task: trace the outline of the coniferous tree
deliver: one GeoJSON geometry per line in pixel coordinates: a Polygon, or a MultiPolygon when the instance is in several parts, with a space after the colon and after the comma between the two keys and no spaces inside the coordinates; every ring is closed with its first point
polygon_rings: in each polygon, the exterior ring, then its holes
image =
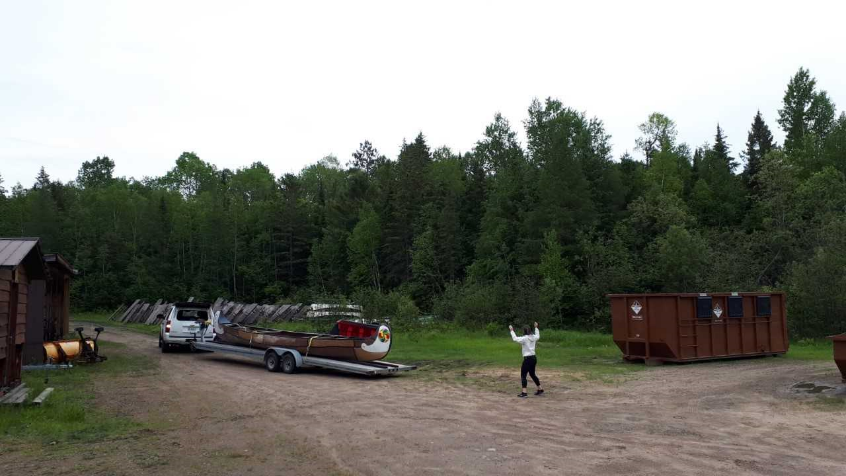
{"type": "Polygon", "coordinates": [[[749,190],[754,190],[757,188],[756,176],[760,170],[762,158],[773,149],[774,145],[772,135],[759,110],[755,116],[750,130],[749,130],[745,154],[746,162],[743,174],[744,182],[749,190]]]}
{"type": "MultiPolygon", "coordinates": [[[[840,309],[842,304],[831,290],[843,285],[840,260],[846,200],[846,113],[834,120],[834,106],[804,69],[791,80],[779,118],[791,141],[790,149],[777,148],[759,111],[746,138],[743,175],[737,175],[726,133],[719,125],[713,141],[694,150],[678,139],[674,121],[654,113],[642,125],[637,147],[647,158],[636,160],[626,153],[617,162],[610,159],[610,138],[601,122],[552,99],[532,102],[525,122],[527,145],[522,147],[506,119],[498,113],[471,151],[455,155],[446,147],[430,149],[422,135],[403,145],[397,160],[388,160],[365,140],[344,168],[330,155],[294,173],[276,177],[260,162],[236,170],[218,169],[190,152],[183,153],[165,176],[137,180],[114,176],[114,161],[104,156],[82,163],[76,180],[65,184],[41,170],[32,186],[17,185],[6,195],[0,176],[0,235],[41,236],[46,251],[63,253],[80,272],[73,281],[73,307],[98,310],[136,299],[225,298],[257,302],[320,302],[324,299],[347,298],[364,305],[369,316],[396,318],[395,325],[414,325],[418,310],[474,327],[523,317],[526,308],[535,310],[539,322],[608,330],[607,293],[673,290],[727,291],[765,286],[787,290],[797,309],[840,309]]],[[[796,336],[814,336],[833,329],[843,316],[808,312],[790,323],[796,336]]]]}
{"type": "Polygon", "coordinates": [[[565,244],[574,244],[578,231],[588,229],[598,224],[597,206],[591,198],[591,185],[585,174],[585,162],[581,159],[597,152],[592,149],[597,143],[606,139],[600,128],[592,130],[584,114],[563,106],[560,101],[548,99],[542,104],[538,101],[533,102],[526,125],[531,162],[534,166],[531,179],[526,181],[527,193],[530,200],[525,222],[521,228],[520,262],[527,272],[539,262],[545,233],[552,228],[565,244]]]}
{"type": "Polygon", "coordinates": [[[718,123],[713,150],[716,159],[726,166],[730,172],[733,172],[737,165],[737,164],[729,155],[729,144],[727,144],[720,125],[718,123]]]}
{"type": "Polygon", "coordinates": [[[38,190],[44,190],[49,189],[51,183],[49,174],[48,174],[43,166],[42,166],[39,171],[38,175],[36,177],[36,181],[34,185],[33,189],[38,190]]]}
{"type": "Polygon", "coordinates": [[[737,164],[730,155],[729,145],[721,128],[718,124],[714,145],[703,150],[697,165],[697,180],[694,185],[691,196],[691,205],[701,220],[711,226],[723,226],[733,224],[740,220],[743,207],[744,194],[738,177],[733,173],[737,164]]]}
{"type": "Polygon", "coordinates": [[[385,220],[385,276],[390,286],[397,286],[411,278],[411,255],[415,235],[425,229],[426,224],[422,217],[421,211],[430,198],[431,190],[429,177],[432,160],[431,152],[421,132],[411,144],[403,144],[396,165],[396,178],[398,183],[394,191],[394,201],[392,215],[385,220]]]}
{"type": "Polygon", "coordinates": [[[463,236],[462,241],[463,254],[468,262],[472,262],[474,255],[475,247],[479,237],[481,222],[484,211],[484,206],[487,196],[487,177],[482,160],[474,153],[468,153],[458,159],[463,163],[465,174],[464,178],[465,182],[464,195],[460,203],[460,222],[462,226],[463,236]]]}
{"type": "Polygon", "coordinates": [[[367,140],[359,145],[359,149],[352,153],[352,159],[349,163],[350,167],[358,168],[371,176],[375,168],[380,157],[378,150],[367,140]]]}
{"type": "Polygon", "coordinates": [[[522,218],[526,202],[524,184],[525,178],[529,167],[524,154],[508,121],[498,113],[491,124],[485,128],[484,138],[477,143],[474,155],[479,164],[483,164],[490,174],[484,206],[484,210],[480,223],[479,237],[475,244],[475,258],[470,269],[470,275],[474,280],[505,282],[516,274],[516,249],[519,239],[522,218]]]}
{"type": "Polygon", "coordinates": [[[846,175],[846,112],[842,112],[829,134],[826,138],[823,152],[824,158],[825,165],[832,165],[846,175]]]}

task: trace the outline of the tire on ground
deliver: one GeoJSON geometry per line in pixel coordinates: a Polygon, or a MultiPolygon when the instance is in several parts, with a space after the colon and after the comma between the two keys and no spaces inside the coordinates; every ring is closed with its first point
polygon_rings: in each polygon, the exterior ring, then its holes
{"type": "Polygon", "coordinates": [[[279,357],[274,350],[268,350],[265,354],[264,360],[265,366],[268,371],[275,372],[279,371],[280,362],[279,357]]]}
{"type": "Polygon", "coordinates": [[[294,357],[291,353],[285,353],[282,357],[281,364],[281,368],[284,373],[289,374],[296,373],[297,369],[296,359],[294,357]]]}

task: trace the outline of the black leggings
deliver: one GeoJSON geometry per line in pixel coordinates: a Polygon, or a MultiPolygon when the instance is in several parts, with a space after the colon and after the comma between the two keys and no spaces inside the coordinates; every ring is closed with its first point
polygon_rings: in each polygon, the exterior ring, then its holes
{"type": "Polygon", "coordinates": [[[536,356],[528,356],[524,358],[521,369],[521,381],[523,389],[527,386],[527,374],[529,374],[536,385],[540,388],[540,382],[535,372],[537,361],[536,356]]]}

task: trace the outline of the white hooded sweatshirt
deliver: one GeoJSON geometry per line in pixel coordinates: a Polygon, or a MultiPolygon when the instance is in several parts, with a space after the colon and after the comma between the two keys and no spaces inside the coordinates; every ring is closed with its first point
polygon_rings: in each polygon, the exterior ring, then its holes
{"type": "Polygon", "coordinates": [[[523,357],[534,356],[536,343],[539,339],[539,330],[536,326],[534,330],[534,335],[530,335],[522,336],[518,337],[512,328],[511,332],[512,340],[515,342],[520,343],[522,347],[522,353],[523,357]]]}

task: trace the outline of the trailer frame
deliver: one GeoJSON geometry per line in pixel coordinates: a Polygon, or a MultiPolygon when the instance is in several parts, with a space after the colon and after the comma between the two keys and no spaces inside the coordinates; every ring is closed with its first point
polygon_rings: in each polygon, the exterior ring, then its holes
{"type": "Polygon", "coordinates": [[[272,372],[280,371],[285,373],[292,374],[303,368],[318,368],[327,369],[360,375],[366,375],[371,376],[396,374],[400,372],[415,370],[418,366],[392,363],[382,361],[356,362],[346,361],[303,355],[295,349],[280,347],[272,347],[263,349],[196,340],[190,342],[191,349],[232,355],[263,363],[266,369],[272,372]]]}

